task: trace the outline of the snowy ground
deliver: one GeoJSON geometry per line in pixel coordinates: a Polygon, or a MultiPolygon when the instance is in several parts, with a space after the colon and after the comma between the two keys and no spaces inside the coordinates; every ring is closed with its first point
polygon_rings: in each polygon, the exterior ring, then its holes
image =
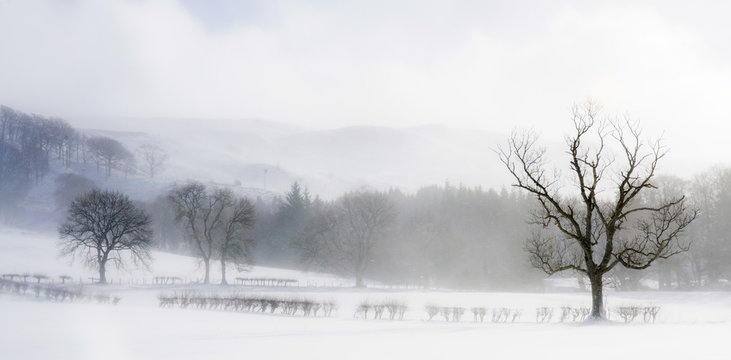
{"type": "MultiPolygon", "coordinates": [[[[332,286],[342,280],[331,276],[257,267],[243,276],[294,277],[307,286],[290,288],[218,286],[160,285],[141,284],[138,280],[162,274],[195,279],[201,271],[190,258],[155,253],[156,261],[151,272],[139,270],[111,273],[121,283],[108,286],[84,286],[84,292],[107,293],[123,298],[117,306],[97,304],[93,302],[57,303],[36,299],[33,295],[0,294],[0,359],[350,359],[387,359],[394,358],[445,359],[464,358],[529,359],[619,359],[729,359],[731,350],[724,341],[731,328],[731,294],[720,292],[665,292],[608,293],[608,307],[628,305],[655,305],[663,307],[655,324],[610,322],[602,324],[558,323],[556,314],[551,323],[539,324],[535,321],[535,307],[587,306],[590,297],[584,293],[531,294],[370,289],[360,290],[332,286]],[[331,317],[310,318],[194,309],[158,308],[157,295],[184,291],[226,294],[266,295],[275,297],[335,301],[340,309],[331,317]],[[514,324],[474,323],[468,309],[461,322],[427,321],[424,305],[459,306],[507,307],[524,310],[522,317],[514,324]],[[354,310],[362,302],[380,302],[397,300],[410,306],[403,321],[353,319],[354,310]]],[[[56,257],[53,236],[0,228],[0,273],[43,272],[52,277],[65,273],[83,279],[90,272],[56,257]]]]}

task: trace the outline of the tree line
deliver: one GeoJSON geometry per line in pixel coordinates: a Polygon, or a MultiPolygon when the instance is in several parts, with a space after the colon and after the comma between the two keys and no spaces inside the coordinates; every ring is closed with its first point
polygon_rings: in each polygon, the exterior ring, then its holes
{"type": "MultiPolygon", "coordinates": [[[[2,204],[9,204],[22,198],[30,187],[44,178],[50,171],[52,161],[56,161],[64,168],[69,169],[75,164],[94,164],[98,172],[108,178],[112,176],[114,171],[126,176],[135,173],[141,173],[152,177],[163,168],[167,156],[161,148],[153,144],[144,144],[132,152],[117,140],[103,136],[89,136],[75,129],[63,119],[24,113],[5,106],[0,106],[0,199],[2,204]]],[[[78,187],[78,183],[92,181],[70,172],[57,179],[58,186],[78,187]]],[[[67,205],[69,201],[65,201],[63,205],[67,205]]]]}
{"type": "Polygon", "coordinates": [[[24,193],[30,185],[42,179],[49,170],[49,158],[54,155],[66,163],[68,162],[76,134],[71,126],[61,119],[51,118],[25,114],[4,106],[0,106],[0,196],[6,202],[14,200],[24,193]]]}
{"type": "MultiPolygon", "coordinates": [[[[253,230],[258,245],[254,252],[257,262],[270,265],[332,271],[358,279],[365,263],[367,278],[394,284],[420,284],[434,287],[500,289],[538,289],[542,286],[541,263],[534,255],[547,255],[549,242],[537,243],[536,231],[557,239],[557,231],[534,223],[537,204],[529,195],[506,189],[499,191],[445,184],[424,187],[409,195],[397,190],[351,192],[331,201],[324,201],[307,193],[299,184],[294,184],[286,194],[270,203],[255,201],[257,222],[253,230]],[[386,216],[375,228],[371,238],[355,236],[367,233],[359,227],[378,219],[379,210],[386,216]],[[348,243],[346,239],[362,239],[348,243]],[[347,252],[351,258],[338,253],[347,252]],[[368,208],[377,205],[382,209],[368,208]]],[[[654,264],[643,271],[616,265],[605,274],[604,283],[620,290],[663,289],[667,290],[708,289],[726,289],[731,276],[731,246],[729,214],[731,207],[731,168],[715,168],[690,179],[661,175],[652,177],[653,188],[637,196],[632,207],[658,208],[660,204],[685,200],[658,213],[660,217],[644,216],[629,216],[623,226],[640,225],[634,232],[624,234],[618,241],[617,249],[630,249],[647,236],[659,233],[650,227],[650,220],[664,226],[672,233],[674,241],[661,244],[660,252],[649,252],[654,264]],[[680,224],[682,232],[676,232],[680,224]]],[[[590,285],[587,276],[580,272],[568,272],[569,276],[576,277],[581,287],[590,285]]],[[[640,268],[650,259],[634,256],[622,259],[640,268]]],[[[557,251],[563,249],[566,260],[575,255],[566,248],[552,247],[557,251]]],[[[644,248],[653,249],[647,242],[644,248]]]]}
{"type": "MultiPolygon", "coordinates": [[[[448,184],[425,187],[409,195],[398,190],[380,191],[363,189],[346,193],[335,199],[327,201],[312,195],[296,181],[282,197],[267,202],[260,198],[249,201],[255,220],[246,234],[257,245],[250,250],[250,259],[261,265],[334,273],[352,278],[355,286],[365,286],[367,280],[388,284],[413,285],[436,288],[539,289],[542,285],[542,276],[533,270],[524,252],[521,240],[530,234],[523,217],[532,207],[529,199],[514,191],[495,191],[448,184]]],[[[210,213],[216,190],[197,183],[178,185],[170,193],[145,205],[153,215],[154,245],[167,251],[199,256],[204,264],[220,257],[221,251],[216,250],[215,241],[205,237],[207,222],[217,218],[210,213]],[[190,204],[199,202],[206,205],[196,207],[205,211],[196,215],[200,218],[198,228],[194,231],[192,225],[180,227],[180,220],[187,221],[194,214],[190,204]],[[194,194],[204,200],[192,200],[194,194]]]]}
{"type": "MultiPolygon", "coordinates": [[[[538,290],[542,288],[544,278],[531,257],[531,251],[536,249],[535,232],[547,230],[532,223],[531,216],[537,210],[535,202],[530,196],[513,189],[495,190],[445,184],[424,187],[414,192],[362,190],[350,192],[328,202],[312,195],[299,183],[294,183],[286,193],[268,202],[260,198],[249,200],[256,220],[246,235],[257,245],[250,250],[249,259],[261,265],[331,272],[353,278],[354,284],[363,285],[365,279],[390,284],[418,285],[436,288],[538,290]]],[[[642,289],[655,283],[662,289],[719,288],[731,277],[731,267],[723,260],[731,255],[731,241],[728,237],[726,215],[731,208],[731,196],[726,194],[731,187],[731,169],[717,169],[688,180],[670,176],[659,176],[652,181],[658,188],[639,197],[636,204],[654,204],[664,199],[686,196],[686,207],[700,209],[694,222],[686,227],[678,243],[688,250],[667,258],[659,258],[647,272],[615,266],[605,274],[605,283],[620,290],[642,289]]],[[[153,216],[154,246],[165,251],[196,255],[197,245],[180,225],[176,211],[167,194],[144,205],[153,216]]],[[[585,273],[568,273],[578,279],[580,286],[589,286],[585,273]]],[[[218,259],[214,252],[208,252],[211,259],[218,259]]]]}

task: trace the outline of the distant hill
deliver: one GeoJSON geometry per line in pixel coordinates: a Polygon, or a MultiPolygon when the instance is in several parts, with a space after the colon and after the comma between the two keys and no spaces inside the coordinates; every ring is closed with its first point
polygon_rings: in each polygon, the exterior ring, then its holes
{"type": "Polygon", "coordinates": [[[80,161],[77,155],[70,164],[61,164],[57,157],[51,156],[47,174],[32,184],[24,202],[0,214],[8,223],[23,218],[46,219],[51,227],[63,216],[54,205],[55,178],[64,173],[73,173],[90,179],[103,188],[123,191],[136,200],[150,200],[165,193],[175,184],[195,180],[214,185],[229,187],[251,198],[269,201],[287,191],[294,181],[299,181],[313,194],[325,199],[332,199],[347,191],[363,188],[387,189],[396,188],[409,192],[424,186],[446,183],[499,188],[510,182],[492,150],[504,139],[488,131],[455,129],[437,124],[405,128],[358,126],[333,129],[314,129],[258,119],[230,120],[164,119],[98,119],[80,122],[81,127],[70,118],[69,122],[80,136],[87,138],[101,136],[115,139],[137,156],[137,173],[115,169],[110,177],[99,171],[94,161],[80,161]],[[164,169],[151,179],[146,176],[141,158],[136,152],[142,144],[156,144],[167,153],[168,159],[164,169]],[[32,217],[24,216],[31,214],[50,214],[32,217]]]}
{"type": "Polygon", "coordinates": [[[448,182],[473,186],[500,187],[508,182],[492,150],[502,139],[489,131],[453,129],[443,125],[430,125],[407,128],[361,126],[324,130],[310,129],[262,120],[227,121],[152,119],[145,123],[139,119],[128,121],[126,126],[136,132],[87,130],[115,138],[133,149],[143,142],[156,142],[170,154],[169,164],[162,177],[172,182],[191,178],[264,189],[275,192],[284,192],[293,181],[300,180],[314,193],[327,198],[335,197],[345,191],[366,187],[383,189],[396,187],[409,191],[425,185],[448,182]]]}

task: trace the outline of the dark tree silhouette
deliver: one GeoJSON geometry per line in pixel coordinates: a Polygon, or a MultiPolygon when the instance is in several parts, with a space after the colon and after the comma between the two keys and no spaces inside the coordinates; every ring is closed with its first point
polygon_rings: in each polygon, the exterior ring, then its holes
{"type": "Polygon", "coordinates": [[[106,283],[106,265],[109,260],[113,261],[117,267],[123,266],[123,252],[129,252],[133,261],[146,265],[150,258],[149,249],[151,241],[150,219],[148,215],[133,205],[129,198],[121,193],[112,191],[93,190],[76,198],[69,207],[67,219],[61,226],[59,230],[63,255],[79,256],[86,265],[92,267],[98,267],[100,283],[106,283]]]}
{"type": "Polygon", "coordinates": [[[246,238],[246,231],[253,227],[255,213],[253,207],[248,200],[236,197],[230,190],[218,189],[209,192],[203,184],[194,182],[174,189],[169,193],[169,199],[174,204],[177,219],[183,222],[198,255],[204,264],[205,268],[204,284],[210,283],[210,262],[217,255],[221,261],[222,271],[222,284],[226,283],[225,269],[227,260],[242,263],[248,261],[253,240],[246,238]]]}
{"type": "Polygon", "coordinates": [[[574,107],[572,118],[575,132],[566,138],[569,158],[569,183],[556,171],[550,172],[546,163],[545,149],[536,146],[537,136],[531,132],[515,133],[509,140],[507,148],[498,149],[499,157],[515,180],[514,185],[534,196],[540,206],[532,219],[545,228],[552,225],[554,231],[550,234],[537,233],[525,243],[533,265],[550,275],[561,271],[572,270],[586,275],[590,279],[592,294],[592,318],[597,319],[604,317],[603,300],[603,276],[618,264],[631,269],[645,269],[658,259],[665,259],[687,250],[689,244],[682,244],[677,238],[695,218],[698,212],[687,207],[685,196],[663,200],[653,204],[641,201],[639,195],[657,189],[653,181],[658,163],[667,153],[658,141],[650,146],[642,143],[638,124],[627,120],[621,121],[599,120],[597,107],[590,103],[581,108],[574,107]],[[616,146],[621,155],[616,158],[611,156],[608,146],[616,146]]]}
{"type": "Polygon", "coordinates": [[[281,201],[277,201],[276,208],[270,222],[264,224],[270,227],[266,238],[261,238],[261,245],[259,249],[262,254],[265,261],[269,259],[277,259],[275,264],[287,264],[296,261],[297,255],[293,246],[299,236],[303,230],[307,222],[312,209],[313,203],[307,190],[302,187],[299,182],[294,182],[281,201]]]}
{"type": "Polygon", "coordinates": [[[206,191],[205,185],[197,182],[192,182],[169,191],[169,199],[174,205],[176,212],[176,220],[183,222],[189,237],[197,254],[201,259],[205,267],[205,272],[204,283],[208,284],[210,281],[210,261],[213,255],[214,247],[213,238],[206,235],[211,233],[220,216],[220,210],[216,209],[217,203],[211,203],[206,191]]]}

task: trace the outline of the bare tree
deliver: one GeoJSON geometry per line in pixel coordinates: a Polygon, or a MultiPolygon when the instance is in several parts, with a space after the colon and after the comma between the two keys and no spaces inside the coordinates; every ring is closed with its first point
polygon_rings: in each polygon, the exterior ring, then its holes
{"type": "Polygon", "coordinates": [[[178,221],[183,221],[189,236],[194,245],[194,248],[204,264],[205,268],[205,272],[204,283],[208,284],[210,281],[210,260],[213,254],[213,245],[212,238],[206,236],[212,229],[217,219],[216,215],[212,216],[213,210],[206,193],[206,189],[204,184],[193,182],[170,191],[169,198],[175,206],[178,221]]]}
{"type": "Polygon", "coordinates": [[[338,272],[351,274],[356,277],[356,287],[365,287],[364,276],[371,262],[375,245],[384,237],[387,228],[395,218],[393,206],[385,194],[373,192],[355,192],[346,194],[335,202],[319,210],[319,214],[311,219],[302,236],[296,244],[303,256],[303,260],[338,272]]]}
{"type": "Polygon", "coordinates": [[[222,271],[222,283],[226,284],[225,271],[227,261],[236,261],[245,262],[248,258],[253,240],[247,239],[245,233],[254,223],[254,210],[252,205],[245,199],[236,198],[230,190],[218,189],[209,192],[203,184],[194,182],[172,190],[169,194],[169,198],[175,206],[178,220],[183,221],[198,255],[204,264],[205,268],[204,284],[210,283],[210,262],[217,255],[221,261],[222,271]]]}
{"type": "Polygon", "coordinates": [[[138,149],[138,153],[139,153],[144,163],[150,177],[150,178],[154,178],[157,173],[162,170],[166,161],[168,157],[166,153],[158,146],[154,144],[142,144],[138,149]]]}
{"type": "Polygon", "coordinates": [[[688,244],[682,244],[677,238],[695,218],[698,212],[688,207],[684,196],[660,201],[654,204],[643,203],[637,195],[656,189],[653,180],[658,163],[667,153],[658,141],[648,146],[642,142],[638,123],[627,120],[599,120],[597,107],[589,102],[583,107],[574,107],[572,118],[575,132],[565,139],[568,147],[570,188],[564,188],[564,180],[558,171],[550,172],[546,163],[546,149],[537,146],[537,136],[531,132],[515,133],[510,137],[507,148],[498,149],[499,157],[515,180],[514,185],[534,196],[540,206],[533,216],[533,221],[545,228],[552,224],[553,233],[537,233],[525,243],[533,265],[550,275],[561,271],[572,270],[586,275],[590,279],[592,294],[592,319],[603,318],[603,276],[618,264],[631,269],[645,269],[658,259],[665,259],[688,249],[688,244]],[[617,158],[612,157],[609,146],[616,146],[621,155],[617,158]]]}
{"type": "Polygon", "coordinates": [[[118,192],[95,189],[78,197],[71,203],[66,221],[61,226],[59,230],[63,255],[80,256],[87,266],[98,267],[100,283],[106,283],[106,264],[110,259],[119,267],[123,265],[122,252],[129,252],[132,256],[132,260],[146,265],[150,258],[149,251],[151,240],[150,219],[148,215],[133,205],[128,197],[118,192]]]}

